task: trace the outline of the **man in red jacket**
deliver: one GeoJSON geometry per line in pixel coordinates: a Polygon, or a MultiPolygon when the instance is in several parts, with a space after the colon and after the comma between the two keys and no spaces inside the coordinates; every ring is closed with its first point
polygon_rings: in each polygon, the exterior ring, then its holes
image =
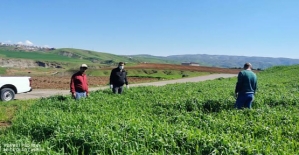
{"type": "Polygon", "coordinates": [[[88,67],[86,64],[82,64],[79,71],[72,75],[70,85],[70,91],[72,94],[73,98],[75,98],[77,100],[83,97],[87,97],[89,94],[88,90],[88,86],[87,77],[85,73],[88,67]]]}

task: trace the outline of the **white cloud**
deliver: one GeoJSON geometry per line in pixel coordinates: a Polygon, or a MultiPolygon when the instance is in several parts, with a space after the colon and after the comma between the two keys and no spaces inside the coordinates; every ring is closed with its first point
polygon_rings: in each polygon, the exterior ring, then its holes
{"type": "Polygon", "coordinates": [[[49,45],[44,45],[43,47],[47,48],[51,47],[49,45]]]}
{"type": "Polygon", "coordinates": [[[17,44],[22,45],[32,46],[33,44],[31,41],[27,40],[24,42],[21,41],[17,42],[17,44]]]}
{"type": "Polygon", "coordinates": [[[31,41],[27,40],[26,40],[24,44],[27,45],[33,45],[33,43],[31,41]]]}

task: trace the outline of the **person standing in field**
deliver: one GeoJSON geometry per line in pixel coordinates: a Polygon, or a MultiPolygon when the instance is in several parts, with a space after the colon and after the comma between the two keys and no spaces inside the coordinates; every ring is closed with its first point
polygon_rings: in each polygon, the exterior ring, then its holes
{"type": "Polygon", "coordinates": [[[249,108],[249,110],[252,106],[252,101],[253,103],[255,93],[257,89],[257,78],[256,74],[252,71],[252,65],[249,63],[245,63],[244,66],[244,70],[243,70],[238,73],[238,77],[235,89],[235,95],[236,99],[235,108],[240,109],[245,108],[249,108]]]}
{"type": "Polygon", "coordinates": [[[88,97],[89,93],[88,90],[88,86],[87,77],[85,73],[88,67],[86,64],[82,64],[80,67],[80,70],[72,75],[70,85],[70,92],[72,93],[72,97],[77,100],[84,97],[88,97]]]}
{"type": "Polygon", "coordinates": [[[113,93],[118,94],[122,94],[123,90],[123,85],[126,84],[126,87],[129,88],[127,77],[127,73],[124,69],[124,64],[125,66],[124,62],[119,62],[118,67],[113,69],[112,70],[110,76],[110,88],[112,89],[113,93]]]}

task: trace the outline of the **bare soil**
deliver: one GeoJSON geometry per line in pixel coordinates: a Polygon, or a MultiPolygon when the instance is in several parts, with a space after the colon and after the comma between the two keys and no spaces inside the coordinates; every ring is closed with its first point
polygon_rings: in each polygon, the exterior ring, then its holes
{"type": "MultiPolygon", "coordinates": [[[[69,89],[70,85],[70,76],[32,76],[32,88],[35,89],[69,89]]],[[[88,83],[90,87],[95,87],[108,85],[109,83],[109,77],[97,77],[89,76],[88,79],[88,83]]],[[[128,81],[131,83],[138,83],[154,81],[156,79],[152,78],[144,78],[128,77],[128,81]]]]}
{"type": "Polygon", "coordinates": [[[0,130],[3,129],[7,128],[7,127],[11,126],[11,122],[0,122],[0,130]]]}

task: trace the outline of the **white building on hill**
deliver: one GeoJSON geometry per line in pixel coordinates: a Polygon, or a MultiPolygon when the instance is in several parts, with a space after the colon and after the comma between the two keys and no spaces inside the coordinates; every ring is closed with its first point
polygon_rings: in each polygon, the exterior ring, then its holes
{"type": "Polygon", "coordinates": [[[191,62],[184,62],[182,63],[181,64],[181,65],[188,66],[200,66],[199,63],[191,62]]]}

